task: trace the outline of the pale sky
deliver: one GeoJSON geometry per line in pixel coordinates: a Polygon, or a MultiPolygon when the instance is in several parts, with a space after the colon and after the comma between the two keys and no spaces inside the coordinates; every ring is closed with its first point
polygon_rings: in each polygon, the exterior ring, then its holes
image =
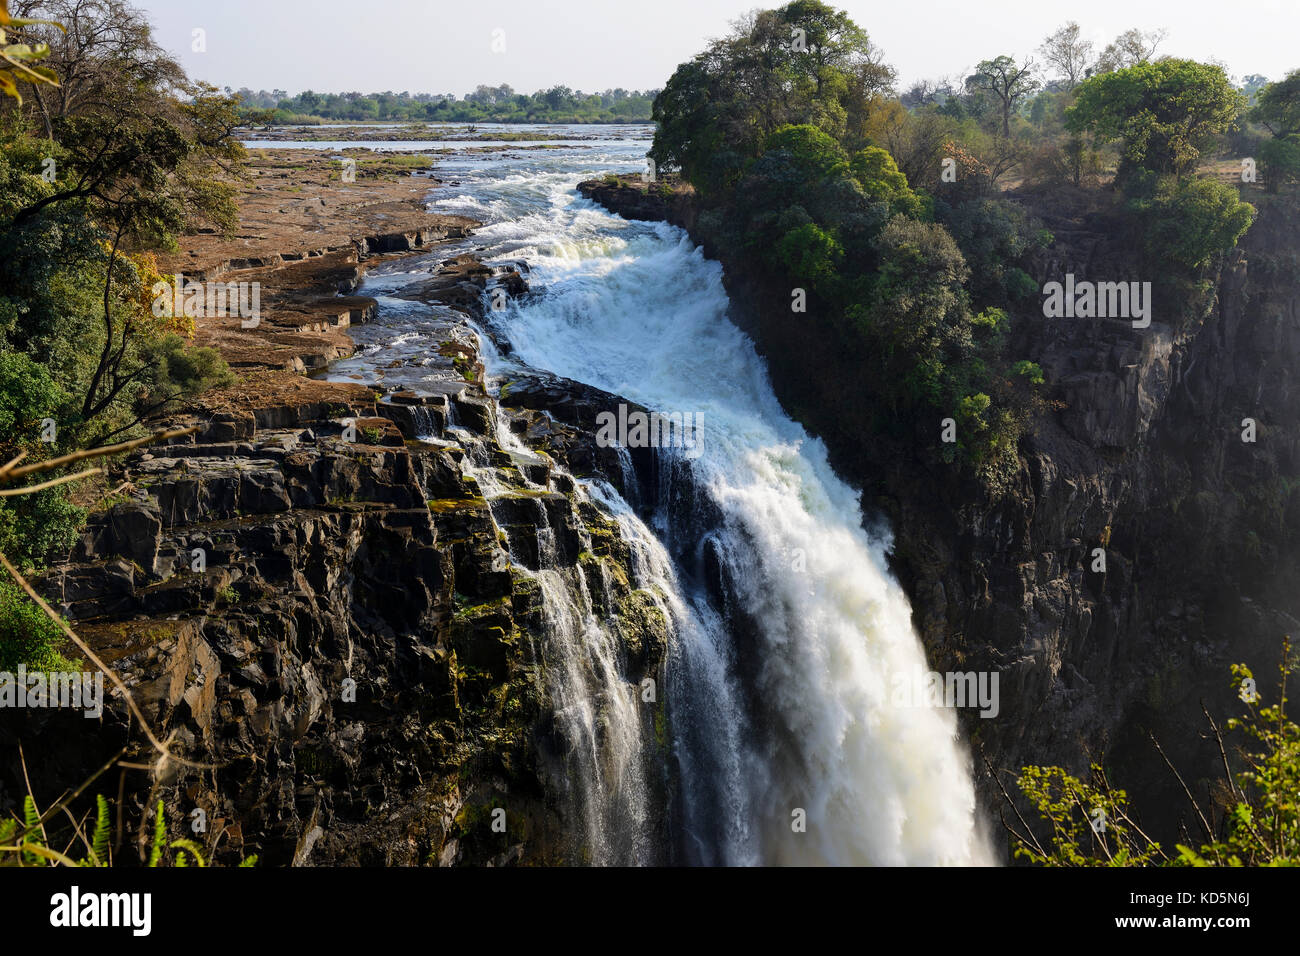
{"type": "MultiPolygon", "coordinates": [[[[327,92],[469,92],[480,84],[507,84],[525,93],[559,84],[588,92],[611,88],[660,88],[677,65],[702,49],[708,39],[725,34],[732,19],[749,9],[780,6],[777,0],[472,0],[133,0],[151,14],[160,44],[179,56],[189,75],[223,86],[327,92]],[[206,31],[206,52],[192,50],[194,29],[206,31]],[[505,49],[493,53],[494,35],[505,49]]],[[[1300,65],[1300,0],[1090,0],[1084,3],[1049,0],[843,0],[834,3],[865,28],[899,72],[903,87],[916,79],[963,75],[976,61],[1005,53],[1019,57],[1034,53],[1044,37],[1067,20],[1076,19],[1099,48],[1129,27],[1170,30],[1161,53],[1223,62],[1234,77],[1258,72],[1276,80],[1300,65]]]]}

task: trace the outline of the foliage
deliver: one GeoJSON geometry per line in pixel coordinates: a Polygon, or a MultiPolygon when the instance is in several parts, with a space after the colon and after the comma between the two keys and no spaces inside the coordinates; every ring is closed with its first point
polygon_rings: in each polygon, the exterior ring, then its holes
{"type": "Polygon", "coordinates": [[[7,575],[0,582],[0,672],[14,672],[21,663],[30,671],[66,671],[74,669],[74,665],[59,652],[66,639],[59,628],[7,575]]]}
{"type": "Polygon", "coordinates": [[[811,125],[835,138],[860,141],[882,93],[893,83],[893,71],[881,62],[867,35],[842,13],[814,0],[796,0],[777,10],[757,11],[740,22],[735,33],[711,44],[707,50],[679,66],[655,100],[653,116],[658,125],[650,155],[662,170],[676,168],[705,195],[734,186],[747,164],[761,154],[765,138],[781,127],[811,125]]]}
{"type": "Polygon", "coordinates": [[[850,163],[850,171],[861,186],[866,196],[873,201],[886,203],[892,213],[905,215],[914,218],[928,218],[930,211],[921,197],[910,188],[906,177],[900,170],[889,152],[878,147],[869,146],[854,154],[850,163]]]}
{"type": "Polygon", "coordinates": [[[1258,92],[1255,106],[1250,117],[1265,127],[1275,136],[1281,138],[1300,133],[1300,69],[1288,74],[1283,80],[1263,86],[1258,92]]]}
{"type": "Polygon", "coordinates": [[[282,90],[237,90],[240,116],[245,122],[310,124],[329,121],[428,123],[628,123],[649,121],[655,91],[612,89],[593,94],[558,86],[530,94],[518,93],[506,84],[496,87],[481,85],[467,95],[420,93],[319,93],[309,90],[292,97],[282,90]]]}
{"type": "Polygon", "coordinates": [[[1083,79],[1090,64],[1093,44],[1082,38],[1082,30],[1077,22],[1070,21],[1046,38],[1040,50],[1047,63],[1056,68],[1065,90],[1071,90],[1083,79]]]}
{"type": "MultiPolygon", "coordinates": [[[[37,866],[107,867],[114,865],[110,844],[111,822],[108,800],[102,795],[95,795],[95,821],[87,836],[84,826],[77,825],[76,835],[85,851],[79,860],[69,856],[70,849],[61,852],[49,846],[45,827],[33,796],[29,793],[24,796],[22,817],[0,821],[0,865],[37,866]]],[[[208,866],[205,849],[189,838],[179,838],[168,842],[164,807],[161,798],[157,803],[147,862],[149,868],[163,866],[188,867],[192,860],[199,868],[208,866]]],[[[239,861],[239,868],[256,867],[258,855],[251,855],[239,861]]]]}
{"type": "Polygon", "coordinates": [[[1103,142],[1122,140],[1121,179],[1139,169],[1164,174],[1183,175],[1191,171],[1214,136],[1228,130],[1243,106],[1244,98],[1234,89],[1221,67],[1182,59],[1162,59],[1091,77],[1078,86],[1075,103],[1066,111],[1066,127],[1074,133],[1090,132],[1103,142]]]}
{"type": "Polygon", "coordinates": [[[1043,866],[1137,866],[1150,864],[1162,859],[1161,847],[1147,838],[1129,815],[1129,800],[1126,791],[1111,788],[1101,767],[1093,763],[1090,782],[1082,781],[1058,767],[1024,767],[1018,779],[1018,786],[1040,816],[1052,828],[1048,846],[1020,843],[1014,855],[1043,866]]]}
{"type": "Polygon", "coordinates": [[[1258,151],[1261,170],[1264,176],[1267,188],[1271,192],[1277,192],[1281,185],[1300,181],[1300,133],[1292,133],[1285,136],[1267,140],[1261,144],[1258,151]]]}
{"type": "MultiPolygon", "coordinates": [[[[1227,780],[1230,797],[1217,824],[1194,802],[1193,809],[1207,835],[1199,849],[1177,843],[1171,852],[1146,836],[1131,814],[1127,793],[1112,788],[1102,768],[1094,763],[1090,782],[1083,782],[1058,767],[1025,767],[1018,776],[1018,785],[1052,833],[1046,846],[1031,833],[1017,832],[1016,856],[1047,866],[1129,866],[1153,864],[1179,866],[1300,866],[1300,727],[1286,714],[1287,682],[1299,663],[1288,638],[1283,643],[1276,704],[1264,706],[1251,671],[1244,663],[1232,666],[1232,688],[1246,706],[1246,716],[1229,720],[1226,729],[1244,732],[1248,749],[1240,753],[1244,767],[1227,780]]],[[[1223,749],[1219,728],[1211,721],[1211,728],[1223,749]]]]}
{"type": "Polygon", "coordinates": [[[211,388],[229,386],[237,380],[217,350],[207,347],[191,347],[181,335],[167,332],[160,338],[151,340],[141,351],[151,372],[143,400],[158,408],[166,407],[177,399],[197,395],[211,388]]]}
{"type": "MultiPolygon", "coordinates": [[[[926,454],[953,454],[989,485],[1003,485],[1018,467],[1016,448],[1022,422],[1002,351],[1010,322],[1005,307],[1035,285],[1020,264],[1037,247],[1042,234],[1017,210],[970,202],[985,196],[995,173],[962,144],[972,138],[986,146],[991,137],[970,120],[946,116],[929,107],[916,118],[886,94],[892,75],[861,30],[841,12],[810,1],[752,14],[738,23],[736,31],[679,68],[655,102],[658,127],[651,155],[662,169],[677,165],[704,201],[697,226],[725,256],[744,257],[810,295],[809,333],[826,338],[828,348],[862,358],[863,408],[873,408],[872,427],[889,430],[900,440],[946,415],[965,416],[960,441],[926,454]],[[957,157],[960,183],[939,181],[943,157],[957,157]],[[959,241],[936,218],[940,211],[963,228],[959,241]],[[915,189],[903,164],[927,181],[928,192],[915,189]],[[971,286],[973,264],[962,255],[968,246],[977,257],[980,274],[971,286]],[[981,306],[994,307],[975,317],[971,313],[972,290],[981,306]]],[[[1011,80],[1013,106],[1034,84],[1026,76],[1011,80]]]]}
{"type": "Polygon", "coordinates": [[[960,248],[971,271],[968,287],[973,301],[981,306],[994,305],[1006,308],[1037,294],[1039,288],[1023,268],[1031,256],[1045,248],[1052,238],[1017,205],[1004,199],[987,197],[954,204],[941,197],[935,200],[935,218],[945,226],[960,248]]]}
{"type": "Polygon", "coordinates": [[[1150,260],[1164,269],[1171,263],[1180,270],[1196,270],[1208,265],[1215,256],[1231,250],[1250,226],[1256,213],[1254,207],[1241,201],[1235,189],[1214,180],[1176,180],[1164,178],[1156,181],[1152,190],[1131,200],[1127,209],[1141,230],[1142,240],[1150,260]]]}
{"type": "Polygon", "coordinates": [[[8,0],[0,0],[0,92],[22,104],[22,97],[17,83],[58,85],[57,76],[47,67],[37,65],[37,61],[47,58],[50,52],[47,44],[26,42],[20,38],[18,42],[11,42],[6,31],[42,23],[53,25],[62,30],[62,26],[50,21],[11,17],[8,0]]]}
{"type": "Polygon", "coordinates": [[[1019,360],[1013,365],[1011,370],[1012,374],[1023,378],[1033,385],[1041,385],[1045,382],[1041,367],[1036,363],[1026,360],[1019,360]]]}
{"type": "Polygon", "coordinates": [[[1011,136],[1010,120],[1019,103],[1041,85],[1031,74],[1033,62],[1018,63],[1010,56],[1002,55],[990,60],[981,61],[976,67],[974,74],[966,81],[969,90],[986,92],[996,99],[1001,112],[1003,137],[1011,136]]]}
{"type": "MultiPolygon", "coordinates": [[[[150,248],[171,247],[178,232],[206,225],[228,233],[235,224],[234,183],[242,168],[243,149],[233,135],[239,122],[234,99],[204,84],[189,84],[173,59],[155,43],[146,17],[123,0],[47,0],[40,5],[47,15],[78,24],[70,35],[43,21],[22,28],[49,48],[45,62],[61,82],[0,116],[0,429],[0,451],[38,461],[81,444],[98,443],[135,429],[141,420],[176,399],[232,379],[223,362],[211,351],[184,348],[173,335],[193,335],[193,323],[184,316],[153,316],[150,289],[160,277],[150,248]]],[[[84,515],[69,499],[69,486],[56,486],[31,495],[0,499],[0,548],[26,570],[40,566],[51,552],[68,548],[84,515]]]]}
{"type": "Polygon", "coordinates": [[[808,222],[789,230],[778,242],[777,249],[780,261],[790,275],[807,280],[816,288],[824,287],[835,275],[837,263],[843,258],[843,249],[832,234],[823,230],[814,223],[808,222]]]}
{"type": "Polygon", "coordinates": [[[55,418],[68,399],[66,392],[52,380],[48,369],[23,353],[15,352],[0,352],[0,435],[5,436],[4,445],[38,440],[42,421],[55,418]]]}
{"type": "Polygon", "coordinates": [[[1091,68],[1091,73],[1104,74],[1146,63],[1153,59],[1157,50],[1168,34],[1166,30],[1146,31],[1133,28],[1121,34],[1105,48],[1095,64],[1091,68]]]}

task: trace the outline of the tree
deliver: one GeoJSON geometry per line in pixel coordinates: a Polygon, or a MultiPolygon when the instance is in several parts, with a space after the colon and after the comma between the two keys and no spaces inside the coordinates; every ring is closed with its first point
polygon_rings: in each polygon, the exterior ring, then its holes
{"type": "Polygon", "coordinates": [[[1105,48],[1091,71],[1094,74],[1108,73],[1149,62],[1155,55],[1157,49],[1167,36],[1167,29],[1145,32],[1135,28],[1123,33],[1105,48]]]}
{"type": "MultiPolygon", "coordinates": [[[[55,45],[51,59],[70,74],[37,109],[54,139],[39,145],[17,133],[7,147],[3,175],[17,186],[0,205],[0,256],[6,281],[0,300],[0,322],[8,345],[35,355],[45,354],[60,386],[78,401],[60,422],[107,437],[133,427],[151,410],[136,399],[159,381],[157,362],[147,348],[161,328],[149,311],[140,286],[144,260],[131,251],[168,244],[184,228],[208,223],[227,233],[235,227],[234,184],[245,151],[234,136],[238,126],[237,99],[205,84],[190,85],[154,43],[143,15],[117,0],[54,0],[53,6],[70,16],[68,39],[55,45]],[[54,158],[56,174],[50,183],[36,175],[42,162],[30,160],[30,152],[54,158]]],[[[176,396],[163,388],[152,393],[163,404],[176,396]]]]}
{"type": "Polygon", "coordinates": [[[1251,114],[1251,119],[1267,128],[1276,137],[1282,138],[1294,133],[1300,133],[1300,69],[1288,74],[1283,80],[1263,86],[1257,96],[1256,105],[1251,114]]]}
{"type": "Polygon", "coordinates": [[[1131,200],[1130,211],[1140,225],[1143,244],[1152,263],[1163,266],[1170,264],[1189,271],[1199,269],[1210,263],[1215,257],[1232,249],[1253,223],[1255,207],[1241,201],[1235,188],[1211,179],[1191,179],[1175,180],[1167,178],[1159,182],[1154,197],[1131,200]]]}
{"type": "Polygon", "coordinates": [[[1243,93],[1248,99],[1252,106],[1255,105],[1258,92],[1269,83],[1268,77],[1261,74],[1250,74],[1242,79],[1240,88],[1243,93]]]}
{"type": "Polygon", "coordinates": [[[1091,62],[1093,43],[1082,38],[1081,29],[1076,22],[1070,21],[1046,38],[1040,50],[1046,62],[1057,69],[1064,82],[1066,90],[1073,90],[1085,76],[1091,62]]]}
{"type": "Polygon", "coordinates": [[[1012,57],[1003,55],[991,60],[980,61],[974,74],[968,81],[968,87],[990,93],[1000,105],[1002,119],[1003,137],[1010,138],[1010,118],[1019,102],[1039,87],[1039,82],[1030,75],[1033,65],[1032,58],[1019,66],[1012,57]]]}
{"type": "Polygon", "coordinates": [[[921,198],[910,188],[906,177],[899,169],[894,159],[889,152],[878,147],[870,146],[854,154],[850,161],[850,168],[854,177],[862,187],[867,197],[873,201],[887,203],[893,213],[900,213],[913,218],[922,218],[924,210],[921,198]]]}
{"type": "Polygon", "coordinates": [[[1212,139],[1229,128],[1245,103],[1240,93],[1235,90],[1221,67],[1189,60],[1168,58],[1152,63],[1144,63],[1089,78],[1076,89],[1076,101],[1066,112],[1066,127],[1073,132],[1091,131],[1101,142],[1123,141],[1120,180],[1141,168],[1160,174],[1184,175],[1191,171],[1212,139]]]}
{"type": "Polygon", "coordinates": [[[147,16],[123,0],[19,0],[16,6],[24,16],[37,11],[66,25],[66,32],[49,26],[35,28],[36,38],[49,45],[50,53],[44,64],[59,77],[59,85],[48,95],[38,95],[37,102],[48,132],[64,117],[108,112],[123,107],[143,108],[148,102],[180,90],[186,78],[177,61],[155,42],[147,16]]]}
{"type": "Polygon", "coordinates": [[[812,124],[839,140],[853,127],[858,134],[880,96],[892,86],[894,75],[861,29],[842,13],[814,0],[797,0],[777,10],[756,11],[738,20],[729,36],[711,43],[705,51],[679,67],[654,102],[653,117],[659,123],[650,155],[661,169],[678,168],[704,194],[736,183],[746,163],[761,154],[764,137],[785,125],[812,124]]]}
{"type": "Polygon", "coordinates": [[[1260,145],[1259,152],[1260,165],[1264,174],[1267,191],[1277,193],[1282,184],[1300,181],[1300,134],[1293,133],[1286,136],[1269,139],[1260,145]]]}

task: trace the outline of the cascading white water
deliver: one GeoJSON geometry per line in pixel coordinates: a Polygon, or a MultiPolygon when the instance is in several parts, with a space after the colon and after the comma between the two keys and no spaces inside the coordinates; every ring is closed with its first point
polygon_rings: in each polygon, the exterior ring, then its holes
{"type": "MultiPolygon", "coordinates": [[[[573,818],[575,853],[596,865],[647,864],[658,862],[659,853],[649,837],[653,829],[645,746],[651,723],[639,704],[638,688],[621,675],[617,638],[609,621],[597,612],[584,571],[563,565],[547,512],[541,501],[524,495],[523,503],[536,511],[526,533],[536,537],[536,571],[515,560],[514,572],[534,578],[541,593],[542,638],[534,652],[543,664],[546,698],[560,730],[564,748],[550,785],[566,793],[573,818]]],[[[518,457],[540,461],[512,432],[499,408],[490,440],[454,425],[450,426],[469,453],[465,471],[475,481],[497,520],[497,509],[519,491],[501,479],[493,460],[495,447],[518,457]]],[[[590,551],[591,539],[585,527],[576,528],[583,551],[590,551]]],[[[497,524],[497,531],[513,556],[517,543],[497,524]]],[[[606,580],[601,578],[605,607],[610,603],[606,580]]],[[[541,490],[523,477],[530,490],[541,490]]]]}
{"type": "MultiPolygon", "coordinates": [[[[867,534],[855,492],[832,472],[823,446],[782,411],[751,342],[729,321],[720,270],[674,226],[626,222],[577,197],[574,184],[614,168],[639,169],[646,142],[615,136],[591,148],[443,161],[439,173],[463,179],[434,193],[434,208],[487,221],[465,248],[493,258],[527,260],[535,293],[493,317],[494,331],[513,346],[508,358],[483,341],[490,382],[519,366],[548,370],[655,409],[700,415],[702,454],[689,460],[679,451],[661,451],[658,507],[643,520],[616,491],[600,482],[586,487],[617,519],[636,559],[637,585],[657,595],[672,630],[666,674],[675,781],[667,856],[675,861],[714,864],[985,864],[993,858],[979,832],[969,760],[949,709],[895,706],[892,692],[900,681],[911,687],[927,670],[906,599],[884,564],[889,541],[867,534]],[[700,515],[682,515],[680,485],[688,485],[700,515]]],[[[572,748],[591,757],[578,760],[586,826],[601,863],[645,860],[646,821],[635,775],[643,742],[624,738],[637,720],[597,699],[633,700],[613,667],[608,633],[553,572],[542,571],[551,640],[549,668],[572,748]]],[[[383,287],[402,281],[395,275],[366,283],[383,287]]]]}
{"type": "MultiPolygon", "coordinates": [[[[668,670],[672,724],[681,777],[681,852],[687,860],[714,863],[957,864],[991,861],[977,828],[972,779],[951,711],[893,706],[892,688],[925,672],[926,664],[905,597],[883,564],[887,543],[864,532],[857,496],[829,467],[824,447],[784,414],[750,341],[729,322],[720,270],[676,227],[624,222],[575,197],[575,174],[550,170],[531,178],[516,173],[478,186],[480,197],[492,189],[505,205],[521,190],[529,195],[522,214],[487,226],[476,238],[494,254],[527,258],[544,293],[511,306],[494,324],[515,348],[511,362],[555,372],[661,411],[701,415],[703,453],[693,461],[680,460],[722,516],[707,538],[746,624],[719,619],[728,612],[674,573],[667,549],[623,507],[625,534],[640,542],[645,574],[666,596],[676,630],[668,670]],[[801,810],[807,819],[804,833],[792,826],[801,810]]],[[[661,509],[655,529],[672,545],[673,520],[661,509]]],[[[489,352],[489,374],[509,364],[489,352]]]]}

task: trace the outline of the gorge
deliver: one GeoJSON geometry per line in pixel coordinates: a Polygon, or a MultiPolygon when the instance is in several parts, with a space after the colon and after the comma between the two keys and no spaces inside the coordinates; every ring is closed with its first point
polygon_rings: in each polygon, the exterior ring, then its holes
{"type": "MultiPolygon", "coordinates": [[[[1285,474],[1295,447],[1287,368],[1297,351],[1293,246],[1267,210],[1202,320],[1139,339],[1113,323],[1039,325],[1032,347],[1068,399],[1036,432],[1015,494],[996,503],[888,457],[855,437],[851,366],[816,350],[789,317],[789,294],[742,263],[710,260],[688,192],[640,182],[644,139],[619,128],[556,148],[443,156],[428,197],[432,226],[376,211],[359,241],[222,262],[202,277],[260,279],[267,291],[267,327],[246,330],[236,316],[204,333],[251,376],[252,387],[210,393],[170,424],[199,426],[199,434],[133,453],[116,474],[130,493],[94,515],[70,561],[47,572],[41,587],[130,686],[184,758],[216,768],[164,767],[149,786],[125,790],[145,840],[146,808],[160,796],[177,831],[197,808],[213,823],[217,862],[256,853],[264,863],[985,864],[1006,859],[992,826],[1002,794],[971,746],[1000,769],[1106,755],[1160,808],[1148,815],[1171,832],[1181,815],[1163,768],[1151,766],[1141,732],[1153,728],[1184,771],[1209,777],[1215,755],[1177,729],[1198,717],[1200,698],[1223,701],[1225,662],[1246,650],[1264,657],[1297,614],[1284,583],[1293,566],[1263,561],[1295,520],[1291,504],[1270,527],[1251,508],[1213,515],[1222,495],[1253,496],[1261,476],[1223,449],[1198,469],[1191,437],[1254,414],[1270,436],[1264,474],[1285,474]],[[695,421],[694,446],[602,440],[602,425],[628,411],[695,421]],[[1256,558],[1229,563],[1208,607],[1187,602],[1185,583],[1253,533],[1256,558]],[[975,692],[899,704],[899,686],[923,686],[933,670],[941,680],[982,675],[975,692]],[[1181,504],[1195,512],[1199,537],[1173,533],[1181,504]],[[1109,570],[1087,570],[1099,541],[1109,570]],[[1248,364],[1258,358],[1277,371],[1261,380],[1248,364]]],[[[37,786],[91,772],[131,739],[121,697],[110,695],[104,733],[31,770],[37,786]]],[[[1059,239],[1042,274],[1091,275],[1123,246],[1055,223],[1059,239]]],[[[67,714],[24,714],[18,731],[30,746],[75,733],[67,714]]]]}

